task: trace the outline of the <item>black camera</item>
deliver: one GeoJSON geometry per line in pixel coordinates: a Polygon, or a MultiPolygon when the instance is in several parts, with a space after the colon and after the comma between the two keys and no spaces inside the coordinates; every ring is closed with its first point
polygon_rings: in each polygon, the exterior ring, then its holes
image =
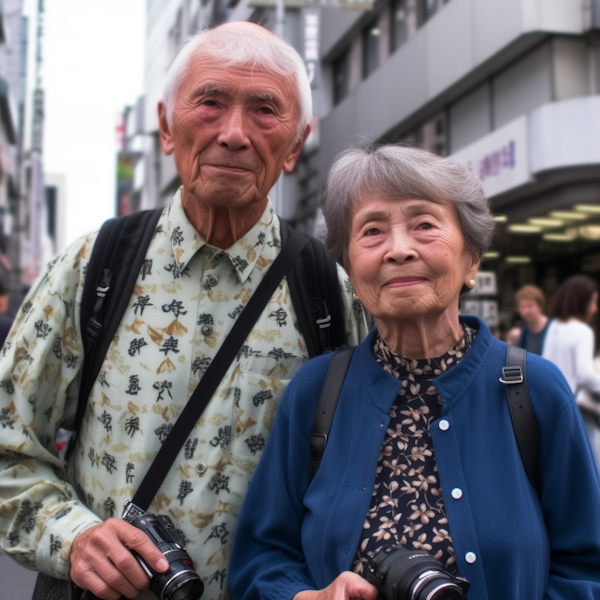
{"type": "Polygon", "coordinates": [[[164,573],[154,571],[137,552],[131,551],[150,579],[150,590],[161,600],[199,600],[203,593],[204,586],[193,566],[192,560],[179,540],[172,522],[169,517],[145,512],[130,502],[126,502],[122,516],[124,520],[144,532],[162,553],[169,563],[169,570],[164,573]]]}
{"type": "Polygon", "coordinates": [[[463,578],[453,576],[445,570],[441,563],[426,552],[419,550],[411,550],[399,545],[388,545],[377,551],[369,560],[366,572],[367,581],[377,587],[381,595],[387,600],[466,600],[466,593],[470,586],[469,582],[463,578]]]}

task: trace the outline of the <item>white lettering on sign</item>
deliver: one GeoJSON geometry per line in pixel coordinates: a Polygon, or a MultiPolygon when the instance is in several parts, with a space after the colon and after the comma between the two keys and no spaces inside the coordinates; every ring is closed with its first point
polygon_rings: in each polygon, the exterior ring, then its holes
{"type": "Polygon", "coordinates": [[[480,180],[487,197],[491,197],[532,181],[529,163],[528,136],[528,122],[527,117],[523,116],[500,128],[454,154],[449,157],[467,166],[480,180]]]}
{"type": "Polygon", "coordinates": [[[320,16],[317,10],[306,9],[304,16],[304,58],[309,82],[313,88],[318,87],[318,79],[317,75],[318,71],[319,55],[319,36],[320,16]]]}

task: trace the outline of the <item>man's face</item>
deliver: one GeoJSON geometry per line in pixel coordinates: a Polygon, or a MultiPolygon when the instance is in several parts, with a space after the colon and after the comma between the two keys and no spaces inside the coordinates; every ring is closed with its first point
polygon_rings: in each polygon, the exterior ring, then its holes
{"type": "Polygon", "coordinates": [[[527,324],[535,324],[537,320],[541,315],[542,311],[539,305],[534,300],[525,299],[518,301],[518,306],[517,308],[519,313],[523,319],[527,324]]]}
{"type": "Polygon", "coordinates": [[[263,201],[283,170],[287,173],[291,172],[302,148],[303,142],[295,143],[300,112],[297,100],[297,87],[292,77],[287,78],[262,70],[247,68],[218,66],[201,54],[191,59],[185,79],[179,88],[172,117],[172,124],[168,124],[162,102],[159,108],[162,149],[168,154],[174,153],[177,171],[183,183],[184,191],[202,202],[232,208],[241,207],[263,201]]]}

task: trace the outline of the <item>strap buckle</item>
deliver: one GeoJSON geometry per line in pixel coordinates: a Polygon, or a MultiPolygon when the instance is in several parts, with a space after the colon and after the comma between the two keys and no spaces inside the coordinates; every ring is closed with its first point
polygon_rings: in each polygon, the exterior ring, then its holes
{"type": "Polygon", "coordinates": [[[515,384],[521,384],[524,380],[522,371],[521,366],[504,366],[502,370],[503,377],[498,380],[505,385],[515,384]]]}
{"type": "Polygon", "coordinates": [[[106,294],[110,288],[109,286],[103,287],[99,286],[96,288],[97,296],[100,297],[104,297],[107,295],[106,294]]]}
{"type": "Polygon", "coordinates": [[[102,330],[102,325],[97,321],[92,318],[88,322],[86,330],[87,337],[94,345],[98,340],[102,330]]]}
{"type": "Polygon", "coordinates": [[[332,319],[330,315],[327,315],[327,317],[321,319],[317,319],[316,322],[319,326],[322,329],[330,327],[332,319]]]}

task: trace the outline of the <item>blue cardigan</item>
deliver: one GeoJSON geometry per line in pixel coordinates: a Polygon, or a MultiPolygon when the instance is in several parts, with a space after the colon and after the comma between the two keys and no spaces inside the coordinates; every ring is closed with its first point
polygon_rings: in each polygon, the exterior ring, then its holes
{"type": "MultiPolygon", "coordinates": [[[[554,365],[536,355],[527,354],[527,382],[541,437],[541,500],[537,496],[525,473],[512,427],[504,385],[499,382],[506,357],[506,344],[495,339],[483,321],[468,316],[460,319],[478,330],[475,343],[458,365],[436,379],[436,388],[444,400],[441,418],[431,425],[438,468],[459,572],[471,582],[469,600],[600,600],[600,485],[581,418],[568,385],[554,365]],[[455,500],[449,491],[460,487],[463,496],[455,500]]],[[[378,365],[372,354],[375,329],[354,353],[339,401],[327,448],[319,470],[309,486],[309,440],[319,396],[332,354],[321,356],[304,365],[286,389],[268,444],[249,487],[236,530],[229,575],[234,600],[291,600],[298,591],[324,588],[351,566],[372,494],[379,451],[389,420],[389,407],[396,398],[401,383],[378,365]]]]}

